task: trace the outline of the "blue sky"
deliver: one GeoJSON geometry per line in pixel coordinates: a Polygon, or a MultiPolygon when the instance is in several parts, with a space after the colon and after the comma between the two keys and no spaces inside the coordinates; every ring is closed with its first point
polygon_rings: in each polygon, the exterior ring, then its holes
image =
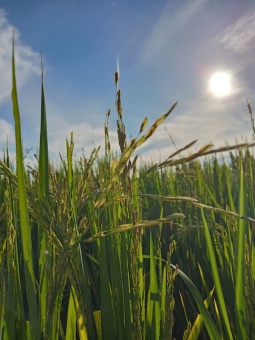
{"type": "Polygon", "coordinates": [[[244,141],[252,142],[252,130],[246,104],[247,97],[255,111],[255,73],[254,69],[255,41],[255,2],[246,0],[104,0],[49,0],[39,1],[25,0],[18,2],[14,0],[0,0],[0,147],[4,147],[8,136],[10,150],[14,152],[14,128],[10,97],[11,87],[11,48],[13,27],[16,26],[16,64],[24,147],[31,150],[31,158],[38,149],[40,117],[40,50],[43,55],[45,88],[48,120],[49,148],[53,159],[58,157],[58,152],[65,153],[65,139],[74,131],[75,151],[78,155],[83,147],[87,157],[94,146],[104,145],[104,124],[106,112],[111,108],[110,135],[113,149],[117,147],[114,74],[118,57],[120,70],[120,88],[122,92],[122,102],[128,138],[137,135],[143,118],[147,116],[150,123],[168,110],[174,102],[178,100],[178,106],[159,130],[138,152],[146,159],[168,156],[174,149],[169,134],[179,148],[197,138],[197,148],[211,142],[217,147],[244,141]],[[219,71],[227,72],[231,77],[231,92],[227,96],[217,97],[209,91],[210,76],[219,71]]]}

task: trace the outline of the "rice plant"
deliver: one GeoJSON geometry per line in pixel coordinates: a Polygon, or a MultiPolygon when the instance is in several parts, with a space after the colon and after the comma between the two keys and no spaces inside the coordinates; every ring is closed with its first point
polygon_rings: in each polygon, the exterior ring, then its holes
{"type": "Polygon", "coordinates": [[[147,128],[148,120],[147,116],[142,122],[136,138],[127,140],[117,72],[115,73],[117,126],[119,149],[117,155],[112,152],[108,128],[111,111],[107,112],[105,127],[105,155],[99,157],[99,148],[95,148],[87,159],[83,154],[77,159],[73,154],[75,137],[72,132],[66,140],[66,155],[60,155],[61,165],[57,168],[49,161],[47,130],[47,115],[42,66],[41,101],[41,123],[38,162],[36,167],[24,169],[22,137],[16,79],[14,41],[13,43],[12,72],[12,97],[16,142],[16,165],[11,164],[7,147],[0,166],[0,339],[170,339],[174,338],[193,339],[229,339],[252,338],[255,333],[255,317],[254,313],[255,295],[254,207],[253,172],[255,160],[248,148],[254,146],[247,143],[214,149],[210,143],[196,152],[189,152],[196,141],[190,143],[173,153],[165,161],[137,166],[138,148],[149,139],[171,114],[177,103],[147,128]],[[229,151],[230,163],[222,162],[214,155],[229,151]]]}

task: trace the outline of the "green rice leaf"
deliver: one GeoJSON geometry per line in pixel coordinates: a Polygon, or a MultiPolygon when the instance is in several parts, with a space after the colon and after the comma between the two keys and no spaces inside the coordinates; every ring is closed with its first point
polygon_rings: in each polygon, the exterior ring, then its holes
{"type": "Polygon", "coordinates": [[[158,278],[157,280],[156,266],[154,254],[154,249],[152,236],[152,232],[150,230],[150,284],[149,295],[148,299],[150,300],[149,307],[150,305],[149,316],[149,320],[151,331],[151,339],[159,339],[160,335],[160,329],[161,311],[159,295],[158,278]]]}
{"type": "Polygon", "coordinates": [[[112,302],[112,294],[110,284],[110,280],[108,272],[107,263],[107,256],[105,240],[103,237],[100,241],[100,287],[101,303],[102,319],[103,337],[106,339],[116,339],[116,329],[114,316],[112,302]]]}
{"type": "MultiPolygon", "coordinates": [[[[246,222],[243,220],[239,220],[238,231],[238,238],[237,261],[236,284],[236,291],[235,289],[236,296],[236,311],[237,333],[238,339],[247,339],[246,311],[245,294],[245,244],[246,222]]],[[[240,172],[239,195],[239,214],[244,216],[245,212],[245,204],[244,181],[244,175],[242,162],[240,159],[240,172]]]]}
{"type": "Polygon", "coordinates": [[[76,312],[74,295],[75,293],[73,289],[73,287],[70,292],[68,307],[68,312],[66,324],[66,339],[76,339],[76,312]]]}
{"type": "MultiPolygon", "coordinates": [[[[40,134],[39,157],[39,196],[42,201],[46,203],[49,201],[49,162],[48,147],[47,126],[46,105],[45,101],[44,84],[43,72],[42,55],[41,57],[42,70],[41,93],[41,121],[40,134]]],[[[41,287],[40,292],[39,300],[40,314],[41,328],[44,329],[46,318],[47,308],[46,304],[47,298],[48,278],[45,272],[46,257],[44,253],[48,251],[47,246],[47,236],[45,231],[42,226],[38,225],[39,256],[39,264],[40,286],[41,287]]]]}
{"type": "Polygon", "coordinates": [[[204,227],[204,232],[207,248],[209,255],[209,257],[212,273],[213,278],[220,307],[225,328],[229,339],[233,339],[233,337],[232,333],[228,316],[227,309],[225,301],[219,274],[213,245],[209,230],[204,214],[203,209],[201,209],[201,214],[204,227]]]}
{"type": "Polygon", "coordinates": [[[22,247],[24,259],[24,267],[26,283],[26,290],[25,288],[28,303],[29,315],[32,335],[37,339],[41,339],[41,332],[39,322],[39,317],[35,284],[35,278],[33,266],[33,252],[31,239],[29,217],[28,215],[27,198],[25,180],[25,175],[23,157],[23,150],[21,132],[21,126],[16,82],[16,75],[14,49],[14,36],[13,38],[12,61],[12,96],[13,112],[15,124],[16,155],[16,162],[18,186],[19,214],[20,212],[20,227],[21,231],[22,247]]]}
{"type": "MultiPolygon", "coordinates": [[[[203,318],[201,314],[198,314],[198,315],[191,329],[189,334],[188,339],[189,340],[197,339],[200,333],[202,325],[203,325],[203,318]]],[[[212,298],[213,293],[215,289],[216,288],[213,288],[208,296],[204,302],[206,308],[208,309],[209,304],[212,298]]]]}
{"type": "Polygon", "coordinates": [[[200,313],[202,315],[205,326],[207,330],[209,336],[211,340],[219,340],[222,338],[221,337],[214,322],[211,317],[211,316],[207,310],[202,298],[198,290],[191,280],[187,277],[185,273],[180,270],[177,266],[171,265],[176,271],[178,268],[178,273],[187,286],[193,297],[196,303],[200,313]]]}

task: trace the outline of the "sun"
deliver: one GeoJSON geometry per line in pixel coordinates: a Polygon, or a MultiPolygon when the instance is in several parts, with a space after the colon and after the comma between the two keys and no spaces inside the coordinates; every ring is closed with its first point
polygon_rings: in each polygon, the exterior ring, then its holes
{"type": "Polygon", "coordinates": [[[214,74],[213,74],[210,80],[209,85],[210,90],[214,95],[218,97],[222,97],[230,94],[231,92],[231,78],[229,74],[224,72],[218,72],[214,74]]]}

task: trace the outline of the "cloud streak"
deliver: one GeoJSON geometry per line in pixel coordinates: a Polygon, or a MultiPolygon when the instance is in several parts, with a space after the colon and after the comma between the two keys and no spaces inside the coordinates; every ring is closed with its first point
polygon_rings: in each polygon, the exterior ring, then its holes
{"type": "Polygon", "coordinates": [[[142,59],[145,61],[150,61],[154,57],[165,49],[170,44],[173,37],[190,22],[191,19],[201,11],[203,7],[207,0],[191,0],[184,4],[183,6],[177,13],[173,13],[173,6],[171,1],[165,7],[162,13],[145,43],[144,44],[142,54],[142,59]]]}
{"type": "Polygon", "coordinates": [[[243,14],[234,24],[230,25],[217,37],[216,37],[215,41],[224,46],[225,49],[230,50],[238,54],[242,54],[250,50],[254,49],[255,45],[255,11],[243,14]]]}

